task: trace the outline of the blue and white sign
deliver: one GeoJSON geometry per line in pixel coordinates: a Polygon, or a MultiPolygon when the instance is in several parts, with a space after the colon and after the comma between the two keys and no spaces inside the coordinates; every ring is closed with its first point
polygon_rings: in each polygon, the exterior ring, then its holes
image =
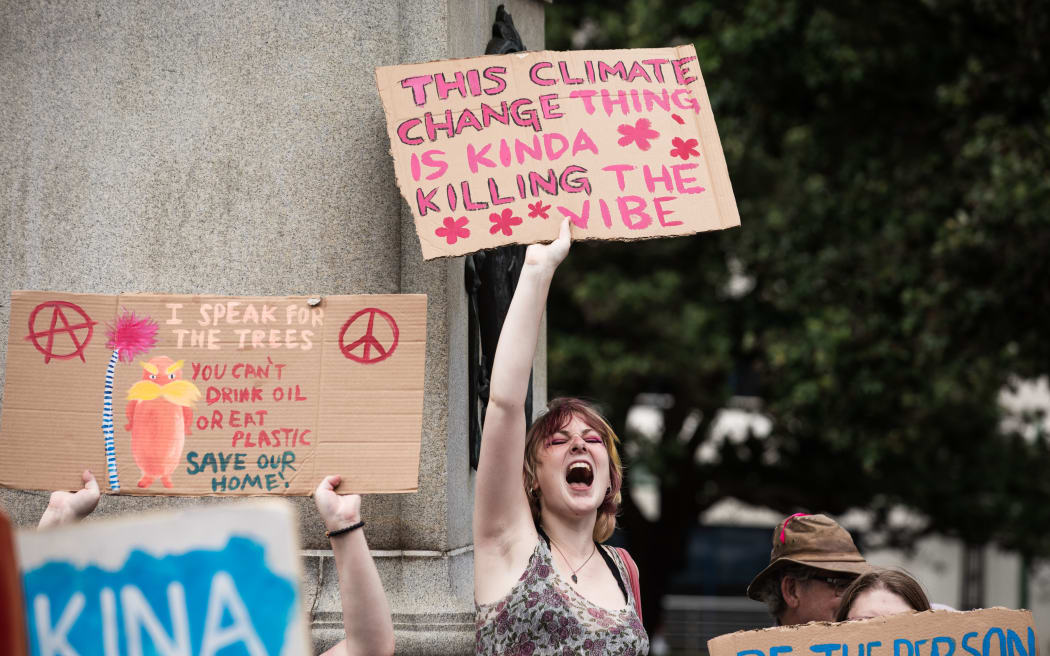
{"type": "Polygon", "coordinates": [[[300,567],[294,509],[285,501],[272,500],[87,523],[40,532],[23,531],[18,535],[18,555],[24,586],[30,656],[296,656],[310,653],[300,591],[300,567]]]}

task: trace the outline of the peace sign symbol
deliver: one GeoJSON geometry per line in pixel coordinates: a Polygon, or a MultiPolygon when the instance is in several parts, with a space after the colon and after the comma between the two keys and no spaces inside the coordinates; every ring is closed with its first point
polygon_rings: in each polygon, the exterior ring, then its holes
{"type": "Polygon", "coordinates": [[[65,301],[48,301],[35,306],[29,317],[28,324],[30,334],[24,338],[32,341],[35,348],[45,356],[45,364],[50,362],[51,358],[63,360],[79,356],[85,363],[84,350],[90,341],[93,333],[93,327],[97,322],[91,320],[88,316],[78,305],[65,301]],[[55,334],[67,333],[72,342],[73,350],[67,353],[54,353],[55,334]],[[52,308],[52,313],[49,328],[45,330],[37,330],[35,321],[39,312],[46,308],[52,308]],[[66,308],[79,314],[83,322],[71,325],[68,321],[62,308],[66,308]],[[87,329],[87,333],[83,340],[78,339],[77,331],[87,329]],[[46,346],[42,346],[39,339],[46,336],[46,346]],[[61,322],[62,326],[57,325],[61,322]]]}
{"type": "MultiPolygon", "coordinates": [[[[351,360],[365,364],[370,364],[378,362],[390,357],[397,347],[399,336],[398,326],[390,314],[377,308],[365,308],[356,313],[343,325],[339,335],[339,346],[344,356],[351,360]],[[389,346],[385,346],[374,336],[375,319],[377,315],[386,321],[392,334],[392,340],[389,346]],[[367,327],[364,334],[349,344],[345,344],[344,339],[352,325],[367,314],[367,327]],[[361,349],[361,354],[354,353],[356,349],[361,349]],[[370,355],[374,349],[376,355],[370,355]]],[[[358,333],[350,332],[351,336],[358,333]]],[[[363,325],[363,319],[358,325],[363,325]]]]}

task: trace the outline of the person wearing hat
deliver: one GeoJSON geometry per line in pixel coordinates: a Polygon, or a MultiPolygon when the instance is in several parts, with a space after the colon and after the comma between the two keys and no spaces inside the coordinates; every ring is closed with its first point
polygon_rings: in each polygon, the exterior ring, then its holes
{"type": "Polygon", "coordinates": [[[833,621],[843,593],[856,577],[868,571],[870,567],[857,549],[849,533],[833,520],[823,514],[811,515],[800,513],[787,518],[774,530],[770,564],[755,577],[748,587],[746,596],[765,603],[779,625],[793,625],[816,621],[833,621]]]}

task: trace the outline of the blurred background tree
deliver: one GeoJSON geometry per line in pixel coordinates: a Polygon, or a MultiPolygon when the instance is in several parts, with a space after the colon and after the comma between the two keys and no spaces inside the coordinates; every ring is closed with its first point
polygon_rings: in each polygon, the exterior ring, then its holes
{"type": "Polygon", "coordinates": [[[627,494],[621,524],[641,566],[647,625],[659,625],[659,602],[669,575],[683,563],[686,535],[704,509],[726,496],[778,510],[840,513],[855,507],[871,508],[881,529],[893,507],[914,508],[929,520],[917,530],[888,532],[890,542],[905,545],[927,532],[956,537],[971,545],[995,542],[1031,558],[1050,555],[1050,445],[1037,415],[1025,430],[1003,431],[999,394],[1018,380],[1050,374],[1050,4],[1029,0],[889,0],[876,4],[851,0],[629,0],[620,2],[556,2],[547,9],[547,45],[552,49],[653,47],[694,43],[708,88],[742,219],[741,228],[691,237],[624,244],[579,243],[556,277],[549,308],[550,394],[584,394],[599,402],[626,443],[631,466],[655,476],[659,490],[659,521],[648,521],[627,494]],[[719,411],[740,395],[761,397],[771,434],[729,441],[711,431],[719,411]],[[641,393],[672,399],[656,439],[627,433],[626,415],[641,393]],[[704,442],[718,454],[701,462],[695,455],[704,442]]]}

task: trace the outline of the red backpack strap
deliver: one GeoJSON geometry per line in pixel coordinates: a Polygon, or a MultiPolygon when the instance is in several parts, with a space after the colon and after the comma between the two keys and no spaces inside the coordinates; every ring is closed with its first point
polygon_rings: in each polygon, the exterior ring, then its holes
{"type": "Polygon", "coordinates": [[[615,547],[624,563],[627,570],[634,599],[635,608],[640,622],[642,619],[642,612],[639,577],[639,572],[635,562],[625,548],[615,547]]]}

